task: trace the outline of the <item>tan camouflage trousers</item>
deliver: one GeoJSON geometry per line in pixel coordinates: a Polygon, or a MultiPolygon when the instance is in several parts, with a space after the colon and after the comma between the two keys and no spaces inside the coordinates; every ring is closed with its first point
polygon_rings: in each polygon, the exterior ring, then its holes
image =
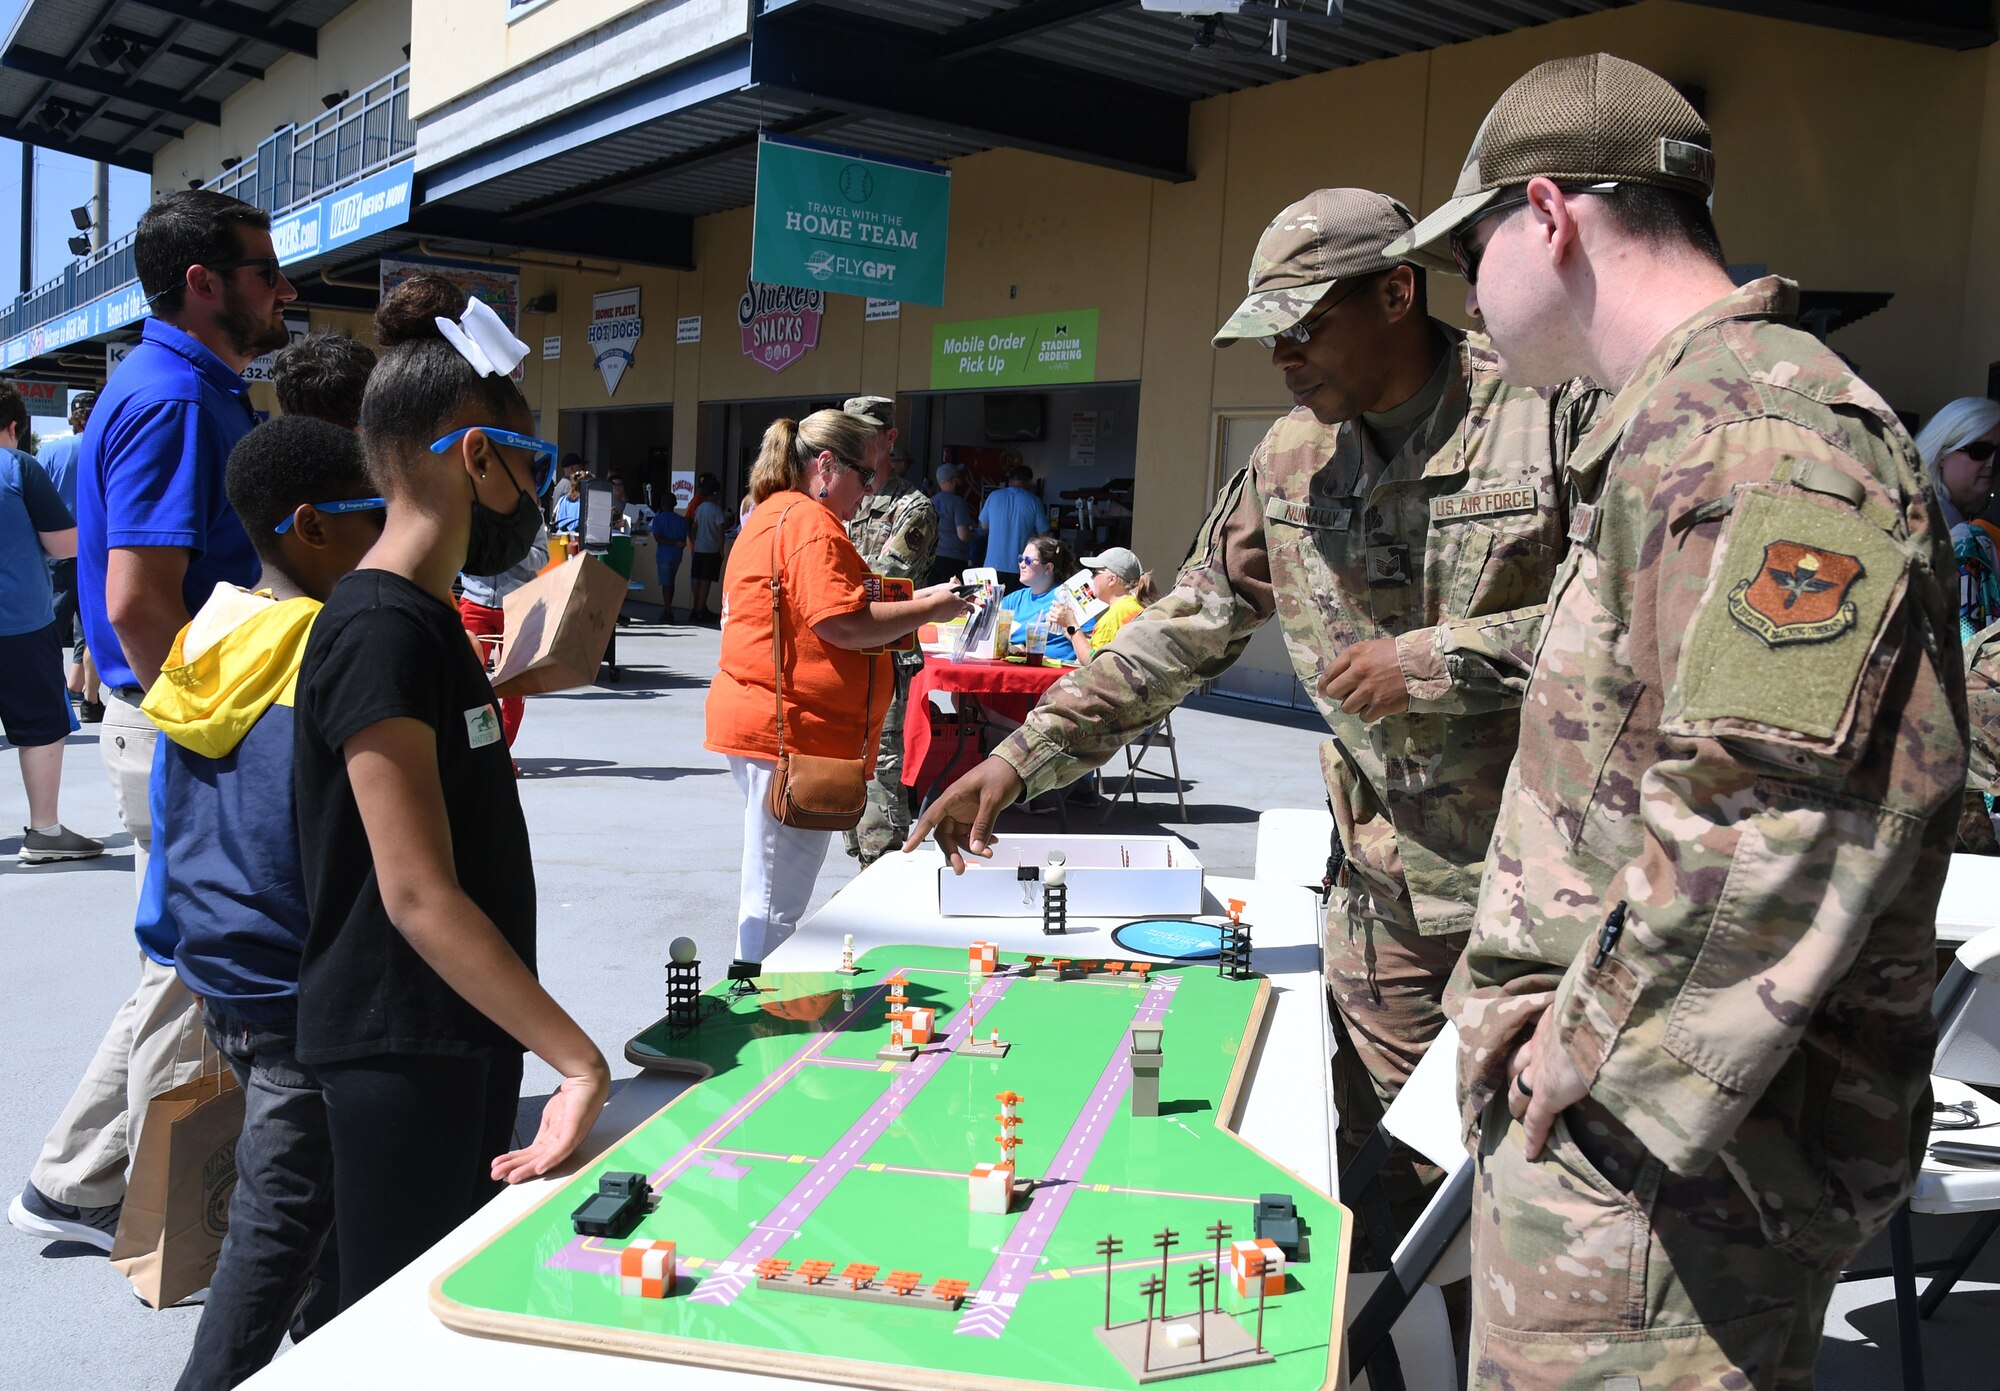
{"type": "Polygon", "coordinates": [[[1753,1207],[1719,1160],[1695,1178],[1669,1173],[1596,1103],[1586,1100],[1560,1117],[1540,1161],[1526,1161],[1520,1128],[1498,1097],[1485,1115],[1472,1214],[1473,1353],[1471,1387],[1511,1391],[1809,1391],[1835,1274],[1798,1264],[1766,1243],[1753,1207]]]}
{"type": "MultiPolygon", "coordinates": [[[[1365,1143],[1445,1022],[1442,1003],[1446,984],[1470,934],[1421,935],[1413,923],[1396,923],[1362,906],[1368,901],[1357,891],[1344,909],[1337,900],[1328,911],[1323,956],[1338,1049],[1332,1061],[1332,1082],[1338,1115],[1336,1146],[1343,1169],[1365,1143]]],[[[1400,1146],[1380,1174],[1390,1211],[1402,1230],[1421,1212],[1442,1174],[1400,1146]]]]}
{"type": "Polygon", "coordinates": [[[907,841],[912,819],[902,777],[904,762],[904,728],[909,676],[899,667],[896,672],[896,689],[883,723],[873,778],[866,787],[866,805],[856,829],[843,833],[848,854],[857,857],[864,868],[907,841]]]}

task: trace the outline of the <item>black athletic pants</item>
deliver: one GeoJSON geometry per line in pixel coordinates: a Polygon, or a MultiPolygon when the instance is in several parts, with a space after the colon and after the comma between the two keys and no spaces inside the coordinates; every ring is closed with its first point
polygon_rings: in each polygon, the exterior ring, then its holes
{"type": "Polygon", "coordinates": [[[511,1051],[467,1056],[383,1055],[316,1067],[324,1098],[334,1164],[334,1207],[343,1311],[436,1243],[493,1197],[503,1185],[489,1177],[493,1159],[513,1148],[522,1072],[521,1054],[511,1051]]]}

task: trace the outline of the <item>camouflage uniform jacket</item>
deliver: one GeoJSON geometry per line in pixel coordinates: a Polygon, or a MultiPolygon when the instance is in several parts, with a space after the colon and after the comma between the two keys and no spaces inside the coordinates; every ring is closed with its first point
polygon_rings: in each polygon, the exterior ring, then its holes
{"type": "Polygon", "coordinates": [[[1439,325],[1457,362],[1437,407],[1393,460],[1382,460],[1360,422],[1327,428],[1303,408],[1276,422],[1205,521],[1173,591],[1127,624],[1099,658],[1060,681],[997,753],[1015,767],[1032,794],[1063,783],[1100,763],[1233,663],[1255,629],[1276,614],[1297,672],[1337,739],[1323,761],[1336,820],[1349,856],[1349,912],[1380,916],[1430,935],[1466,931],[1517,730],[1517,710],[1567,525],[1558,483],[1561,462],[1584,432],[1602,393],[1572,386],[1549,398],[1504,384],[1485,342],[1439,325]],[[1319,669],[1350,644],[1393,636],[1411,700],[1409,712],[1367,724],[1317,695],[1319,669]]]}
{"type": "Polygon", "coordinates": [[[2000,623],[1993,624],[1972,637],[1965,646],[1967,695],[1970,718],[1970,755],[1965,812],[1958,847],[1961,851],[1990,855],[2000,854],[1992,812],[1995,798],[2000,798],[2000,623]]]}
{"type": "Polygon", "coordinates": [[[1459,1026],[1468,1129],[1504,1081],[1506,1059],[1548,1007],[1595,1100],[1675,1173],[1700,1174],[1718,1156],[1758,1209],[1767,1239],[1808,1266],[1836,1265],[1894,1212],[1926,1136],[1935,906],[1943,882],[1967,752],[1962,667],[1949,583],[1954,561],[1911,441],[1883,400],[1812,338],[1790,326],[1797,288],[1771,277],[1734,291],[1663,339],[1568,462],[1577,496],[1571,546],[1553,590],[1472,938],[1446,1004],[1459,1026]],[[1623,902],[1622,937],[1604,925],[1623,902]]]}
{"type": "MultiPolygon", "coordinates": [[[[931,500],[906,479],[892,473],[878,491],[865,497],[854,518],[846,524],[848,536],[871,571],[890,577],[911,579],[918,589],[924,586],[935,558],[939,526],[938,514],[931,500]]],[[[897,655],[898,664],[907,668],[922,666],[922,653],[897,655]]]]}

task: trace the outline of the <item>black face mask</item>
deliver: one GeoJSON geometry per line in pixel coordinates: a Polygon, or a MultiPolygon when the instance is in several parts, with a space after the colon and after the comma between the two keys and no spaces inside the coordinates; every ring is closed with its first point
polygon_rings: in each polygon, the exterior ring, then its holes
{"type": "Polygon", "coordinates": [[[542,513],[536,499],[525,489],[519,489],[518,503],[510,513],[501,513],[480,502],[475,487],[472,499],[472,526],[462,573],[483,577],[500,575],[513,568],[530,554],[542,523],[542,513]]]}

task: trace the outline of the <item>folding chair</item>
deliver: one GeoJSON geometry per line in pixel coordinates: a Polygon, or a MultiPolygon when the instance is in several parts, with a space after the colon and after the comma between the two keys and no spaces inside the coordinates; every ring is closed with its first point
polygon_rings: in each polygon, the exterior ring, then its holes
{"type": "Polygon", "coordinates": [[[1366,1237],[1380,1254],[1393,1225],[1375,1179],[1398,1139],[1444,1170],[1446,1177],[1418,1219],[1387,1256],[1388,1271],[1351,1274],[1348,1323],[1344,1350],[1351,1386],[1376,1391],[1425,1391],[1459,1384],[1451,1334],[1439,1286],[1467,1277],[1470,1268],[1468,1224],[1475,1169],[1461,1139],[1457,1093],[1458,1034],[1448,1022],[1385,1114],[1380,1125],[1340,1177],[1340,1196],[1363,1221],[1366,1237]]]}
{"type": "MultiPolygon", "coordinates": [[[[1891,1221],[1889,1232],[1904,1391],[1924,1391],[1920,1322],[1933,1314],[2000,1225],[2000,1167],[1952,1164],[1926,1152],[1910,1199],[1891,1221]],[[1984,1213],[1946,1260],[1919,1265],[1914,1258],[1910,1214],[1949,1215],[1984,1213]],[[1918,1274],[1935,1275],[1920,1299],[1915,1288],[1918,1274]]],[[[1932,1079],[1936,1102],[1929,1142],[1956,1141],[2000,1152],[2000,1105],[1974,1091],[1973,1087],[2000,1087],[2000,929],[1991,929],[1961,946],[1935,993],[1933,1007],[1940,1031],[1932,1079]],[[1957,1129],[1939,1122],[1970,1115],[1980,1123],[1976,1128],[1957,1129]]],[[[1871,1278],[1885,1273],[1877,1269],[1846,1272],[1844,1280],[1871,1278]]]]}
{"type": "Polygon", "coordinates": [[[1154,776],[1161,776],[1158,770],[1146,768],[1144,764],[1145,755],[1149,750],[1163,749],[1169,757],[1174,791],[1182,821],[1187,819],[1184,785],[1178,767],[1177,749],[1169,713],[1124,749],[1127,771],[1124,780],[1106,802],[1099,820],[1108,820],[1120,799],[1129,793],[1135,809],[1139,803],[1135,783],[1139,772],[1145,771],[1154,776]]]}

